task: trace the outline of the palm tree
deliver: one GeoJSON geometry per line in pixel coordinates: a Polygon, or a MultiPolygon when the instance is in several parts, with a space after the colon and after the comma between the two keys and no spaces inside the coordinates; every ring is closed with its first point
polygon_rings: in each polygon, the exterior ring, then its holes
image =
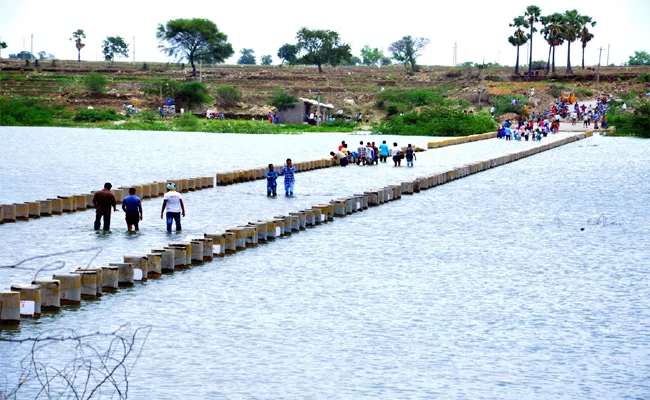
{"type": "Polygon", "coordinates": [[[77,29],[79,30],[73,32],[71,37],[70,40],[75,40],[75,45],[78,51],[78,62],[80,62],[80,53],[81,49],[86,46],[81,41],[81,39],[85,39],[86,37],[84,30],[80,29],[77,29]]]}
{"type": "Polygon", "coordinates": [[[572,69],[570,56],[571,54],[571,43],[576,41],[580,35],[580,30],[582,26],[580,17],[581,17],[577,10],[573,9],[575,10],[566,11],[564,15],[564,20],[562,33],[564,38],[567,42],[568,46],[567,59],[567,68],[566,73],[571,75],[572,69]]]}
{"type": "Polygon", "coordinates": [[[547,75],[552,66],[552,72],[555,73],[555,47],[560,46],[564,41],[564,37],[562,36],[563,22],[564,16],[559,13],[555,13],[548,16],[542,17],[541,21],[544,26],[541,32],[549,45],[549,51],[546,71],[547,75]],[[552,52],[552,65],[551,63],[551,51],[552,52]]]}
{"type": "Polygon", "coordinates": [[[532,72],[533,35],[538,30],[534,27],[534,23],[539,21],[541,14],[541,10],[538,6],[532,5],[528,6],[524,16],[528,18],[528,22],[530,29],[529,37],[530,41],[529,66],[528,72],[530,76],[532,72]]]}
{"type": "Polygon", "coordinates": [[[515,70],[515,74],[519,74],[519,54],[520,46],[524,45],[528,41],[528,37],[521,28],[528,28],[529,26],[528,22],[523,16],[519,16],[514,18],[512,23],[508,26],[517,28],[512,36],[509,37],[508,40],[511,44],[517,48],[517,54],[515,70]]]}
{"type": "Polygon", "coordinates": [[[584,55],[587,44],[590,41],[594,38],[594,34],[590,33],[587,26],[590,25],[593,27],[596,25],[596,21],[592,21],[592,17],[583,15],[579,17],[582,27],[580,34],[580,39],[582,43],[582,69],[585,69],[584,62],[584,55]]]}

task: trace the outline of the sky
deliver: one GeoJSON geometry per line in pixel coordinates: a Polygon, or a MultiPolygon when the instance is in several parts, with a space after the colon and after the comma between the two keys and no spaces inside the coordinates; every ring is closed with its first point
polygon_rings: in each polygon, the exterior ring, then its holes
{"type": "MultiPolygon", "coordinates": [[[[262,55],[270,54],[278,64],[277,51],[283,43],[295,43],[296,32],[302,27],[338,31],[343,42],[351,44],[355,56],[365,44],[382,49],[387,53],[390,44],[406,35],[425,37],[432,40],[418,61],[423,65],[452,65],[454,46],[457,42],[457,62],[498,62],[503,65],[514,65],[517,50],[506,41],[513,31],[508,25],[513,18],[524,13],[526,6],[534,4],[540,7],[543,15],[575,8],[582,14],[591,15],[598,24],[591,31],[596,35],[586,48],[585,63],[592,66],[598,64],[599,48],[603,47],[602,64],[606,63],[609,46],[609,62],[620,66],[636,50],[650,51],[650,0],[619,0],[609,5],[599,2],[569,2],[565,0],[538,0],[534,2],[523,2],[519,0],[410,1],[354,0],[316,3],[294,0],[265,1],[255,0],[212,1],[208,0],[176,1],[151,1],[145,0],[121,2],[94,0],[0,0],[0,41],[5,41],[9,47],[2,51],[2,57],[25,50],[30,51],[32,33],[34,54],[43,50],[59,59],[77,59],[75,44],[69,40],[73,31],[83,29],[87,35],[86,46],[81,52],[82,60],[94,61],[102,58],[101,43],[108,36],[122,36],[132,49],[135,37],[135,62],[162,62],[171,61],[159,49],[155,34],[158,24],[177,18],[207,18],[216,23],[219,30],[226,34],[236,53],[227,63],[234,64],[241,48],[252,48],[259,62],[262,55]]],[[[533,39],[533,60],[546,60],[549,49],[538,32],[533,39]]],[[[574,66],[581,62],[581,44],[577,42],[572,46],[571,59],[574,66]]],[[[556,65],[566,65],[567,45],[556,49],[556,65]]],[[[527,45],[521,48],[521,62],[525,64],[527,45]]]]}

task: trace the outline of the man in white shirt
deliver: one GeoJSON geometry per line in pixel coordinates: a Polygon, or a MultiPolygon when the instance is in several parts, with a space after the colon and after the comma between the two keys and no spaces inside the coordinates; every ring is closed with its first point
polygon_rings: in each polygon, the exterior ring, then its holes
{"type": "Polygon", "coordinates": [[[393,148],[391,154],[394,162],[394,166],[397,167],[397,166],[401,166],[401,160],[403,156],[403,154],[402,150],[398,145],[397,143],[393,143],[393,148]]]}
{"type": "Polygon", "coordinates": [[[181,193],[175,191],[176,188],[174,183],[169,183],[167,186],[167,192],[164,196],[164,200],[161,211],[161,219],[163,219],[163,215],[166,210],[166,221],[167,231],[171,233],[172,222],[175,221],[176,227],[176,231],[181,231],[181,213],[183,218],[185,215],[185,211],[181,193]]]}

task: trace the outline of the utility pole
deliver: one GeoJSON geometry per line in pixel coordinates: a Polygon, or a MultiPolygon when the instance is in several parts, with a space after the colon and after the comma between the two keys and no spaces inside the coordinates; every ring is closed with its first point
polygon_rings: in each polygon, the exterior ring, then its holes
{"type": "Polygon", "coordinates": [[[610,44],[608,43],[607,59],[606,66],[607,66],[611,65],[609,64],[610,48],[610,44]]]}
{"type": "Polygon", "coordinates": [[[33,45],[33,38],[34,36],[32,32],[31,37],[31,54],[30,58],[34,59],[35,57],[34,58],[33,45]]]}
{"type": "Polygon", "coordinates": [[[453,66],[455,67],[457,64],[457,42],[454,43],[453,61],[453,66]]]}
{"type": "Polygon", "coordinates": [[[602,46],[599,49],[599,61],[597,71],[596,92],[598,90],[599,84],[600,73],[601,59],[603,49],[602,46]]]}
{"type": "Polygon", "coordinates": [[[482,92],[484,89],[484,75],[485,63],[483,58],[483,60],[480,69],[480,81],[478,97],[478,107],[479,111],[481,107],[481,102],[482,92]]]}
{"type": "Polygon", "coordinates": [[[135,42],[135,36],[133,36],[133,64],[135,64],[135,49],[136,51],[135,45],[136,47],[135,42]]]}

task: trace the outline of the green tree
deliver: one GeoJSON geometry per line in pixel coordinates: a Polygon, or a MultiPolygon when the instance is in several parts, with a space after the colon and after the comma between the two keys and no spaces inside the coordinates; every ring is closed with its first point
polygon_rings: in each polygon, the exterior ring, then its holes
{"type": "Polygon", "coordinates": [[[532,74],[532,65],[533,43],[533,35],[537,30],[534,25],[537,21],[538,22],[541,15],[541,9],[537,6],[532,5],[528,6],[524,16],[527,17],[530,28],[529,37],[530,42],[530,46],[529,61],[528,59],[529,65],[529,75],[532,74]]]}
{"type": "Polygon", "coordinates": [[[244,65],[255,65],[256,63],[256,58],[254,55],[254,50],[252,49],[245,48],[241,50],[240,51],[240,55],[241,55],[237,62],[237,64],[244,65]]]}
{"type": "Polygon", "coordinates": [[[322,64],[338,65],[342,60],[349,61],[352,57],[350,50],[350,46],[341,42],[338,32],[327,30],[310,30],[304,27],[297,32],[297,48],[303,54],[300,61],[305,64],[317,65],[319,73],[323,73],[322,64]]]}
{"type": "Polygon", "coordinates": [[[231,85],[224,85],[216,88],[216,96],[220,103],[225,106],[231,107],[237,104],[242,98],[242,92],[235,87],[231,85]]]}
{"type": "Polygon", "coordinates": [[[380,59],[380,64],[383,66],[388,66],[392,64],[392,60],[390,57],[384,56],[380,59]]]}
{"type": "Polygon", "coordinates": [[[16,54],[10,54],[8,57],[8,58],[13,59],[19,59],[26,60],[30,60],[35,58],[31,52],[27,51],[22,51],[16,54]]]}
{"type": "Polygon", "coordinates": [[[645,66],[650,65],[650,55],[648,52],[644,51],[635,51],[633,56],[630,56],[629,59],[628,64],[631,65],[638,66],[647,65],[645,66]]]}
{"type": "Polygon", "coordinates": [[[515,74],[519,74],[519,59],[520,47],[528,42],[529,36],[521,28],[530,28],[529,23],[527,19],[523,16],[519,16],[514,18],[512,23],[508,25],[511,27],[515,27],[516,29],[513,35],[508,38],[509,43],[517,48],[517,52],[515,70],[515,74]]]}
{"type": "Polygon", "coordinates": [[[367,43],[361,50],[361,56],[362,64],[367,66],[376,65],[385,55],[377,48],[371,48],[367,43]]]}
{"type": "Polygon", "coordinates": [[[564,15],[564,20],[562,32],[563,36],[566,41],[568,45],[567,58],[567,67],[566,74],[572,74],[571,57],[570,59],[571,51],[571,43],[575,42],[580,37],[580,33],[582,26],[581,16],[576,9],[566,11],[564,15]]]}
{"type": "Polygon", "coordinates": [[[202,82],[191,82],[182,85],[179,91],[175,93],[174,100],[177,105],[187,110],[191,110],[196,107],[200,107],[211,102],[212,99],[209,95],[208,87],[202,82]]]}
{"type": "Polygon", "coordinates": [[[165,25],[159,24],[157,30],[156,36],[160,43],[159,47],[163,52],[169,56],[188,60],[192,67],[192,76],[196,76],[196,70],[195,61],[201,59],[211,63],[221,63],[234,54],[233,48],[227,40],[227,35],[219,31],[215,23],[206,19],[194,18],[196,19],[177,19],[168,21],[165,25]]]}
{"type": "Polygon", "coordinates": [[[2,49],[6,49],[7,47],[7,46],[6,42],[2,41],[4,42],[0,42],[0,59],[1,57],[1,51],[2,49]]]}
{"type": "Polygon", "coordinates": [[[83,47],[85,47],[85,43],[82,43],[82,39],[85,39],[86,37],[84,30],[80,29],[78,29],[72,33],[72,37],[69,39],[75,41],[75,47],[77,48],[78,52],[78,62],[80,62],[80,52],[83,47]]]}
{"type": "Polygon", "coordinates": [[[91,72],[85,77],[83,81],[86,88],[90,93],[95,94],[101,94],[106,93],[108,84],[108,80],[106,76],[98,73],[91,72]]]}
{"type": "Polygon", "coordinates": [[[108,37],[103,41],[102,46],[105,61],[111,61],[111,68],[114,64],[115,55],[126,57],[129,56],[128,52],[129,50],[128,45],[121,36],[115,37],[108,37]]]}
{"type": "Polygon", "coordinates": [[[279,48],[277,55],[282,61],[283,63],[285,62],[288,64],[295,64],[299,50],[296,45],[289,44],[285,44],[279,48]]]}
{"type": "Polygon", "coordinates": [[[552,66],[552,72],[555,73],[555,47],[562,45],[564,42],[564,38],[562,33],[564,16],[559,13],[555,13],[541,18],[541,23],[543,24],[543,28],[541,32],[549,45],[549,51],[546,71],[547,75],[552,66]],[[551,51],[552,53],[552,65],[551,62],[551,51]]]}
{"type": "Polygon", "coordinates": [[[405,36],[401,39],[392,43],[389,47],[389,51],[391,52],[394,59],[404,64],[408,72],[416,72],[418,69],[416,62],[418,57],[421,56],[420,52],[430,43],[429,39],[421,37],[414,38],[410,36],[405,36]]]}
{"type": "Polygon", "coordinates": [[[289,94],[285,91],[281,89],[277,88],[274,92],[272,96],[266,104],[273,106],[279,111],[285,110],[289,108],[293,108],[298,101],[297,97],[293,95],[289,94]]]}
{"type": "Polygon", "coordinates": [[[263,55],[261,58],[261,64],[264,65],[272,65],[272,56],[270,55],[263,55]]]}
{"type": "Polygon", "coordinates": [[[585,67],[584,60],[585,49],[589,41],[590,41],[595,37],[589,30],[588,26],[594,27],[596,25],[596,21],[592,21],[592,17],[583,15],[584,16],[580,16],[580,20],[582,27],[580,34],[580,40],[582,44],[582,69],[586,68],[585,67]]]}

